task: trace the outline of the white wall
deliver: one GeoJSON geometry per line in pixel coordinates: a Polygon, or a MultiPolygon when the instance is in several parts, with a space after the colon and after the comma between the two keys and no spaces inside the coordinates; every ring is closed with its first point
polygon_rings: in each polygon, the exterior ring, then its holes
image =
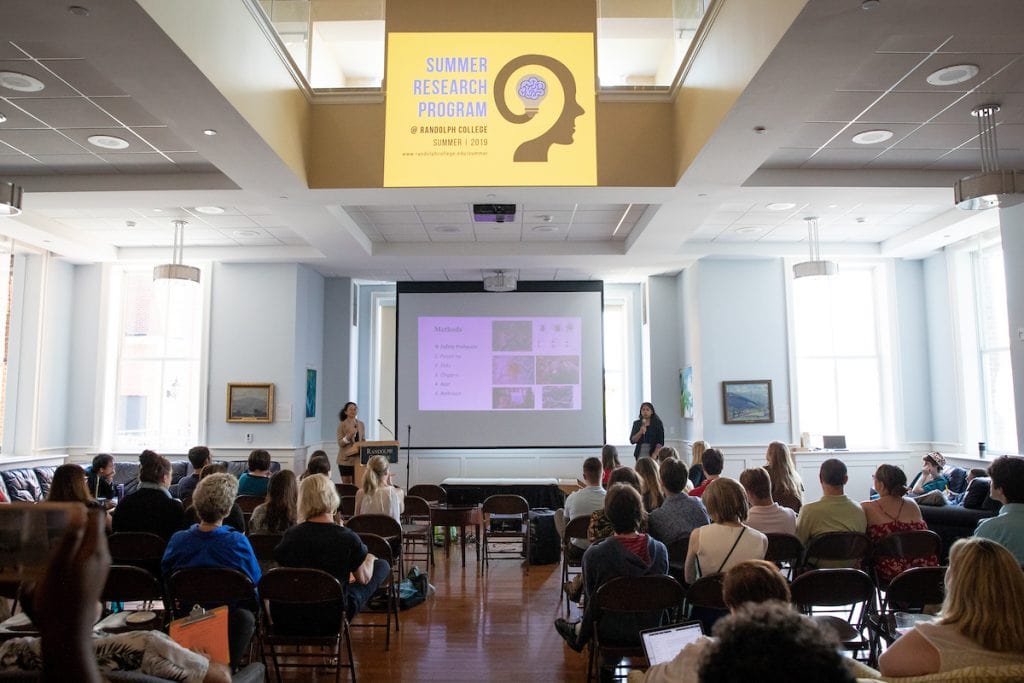
{"type": "MultiPolygon", "coordinates": [[[[957,375],[959,363],[955,353],[953,314],[949,289],[949,276],[945,253],[938,253],[924,260],[923,264],[924,290],[924,299],[926,314],[929,391],[931,419],[931,441],[940,449],[962,450],[963,446],[960,431],[960,422],[957,375]]],[[[914,349],[904,349],[905,354],[911,353],[914,349]]]]}
{"type": "Polygon", "coordinates": [[[790,414],[787,312],[784,277],[788,277],[782,259],[703,259],[698,267],[697,314],[699,321],[700,351],[693,364],[700,367],[701,385],[695,396],[701,407],[703,438],[713,445],[768,443],[773,440],[789,441],[791,436],[790,414]],[[726,381],[772,379],[775,420],[773,424],[724,424],[720,383],[726,381]]]}
{"type": "Polygon", "coordinates": [[[72,294],[74,279],[73,265],[45,257],[34,256],[33,259],[45,259],[45,277],[41,328],[39,340],[38,398],[36,408],[36,425],[35,448],[37,452],[55,451],[60,452],[66,450],[68,414],[68,390],[70,363],[70,352],[72,337],[68,328],[68,321],[72,320],[72,294]]]}
{"type": "Polygon", "coordinates": [[[651,381],[650,401],[655,405],[664,425],[666,442],[681,440],[683,420],[680,411],[679,390],[679,372],[683,365],[682,322],[682,309],[679,301],[677,276],[656,276],[648,279],[648,314],[651,381]]]}
{"type": "Polygon", "coordinates": [[[103,265],[75,265],[71,299],[72,307],[68,334],[72,342],[70,346],[70,364],[67,389],[67,449],[72,450],[96,450],[100,435],[96,433],[97,424],[102,406],[98,400],[98,388],[103,379],[101,375],[105,354],[101,346],[103,318],[102,312],[103,265]]]}
{"type": "Polygon", "coordinates": [[[302,404],[295,404],[297,377],[295,360],[298,284],[298,266],[293,264],[214,264],[212,271],[212,292],[210,320],[209,374],[206,443],[212,448],[250,449],[255,448],[286,448],[298,445],[295,421],[303,422],[302,404]],[[273,383],[275,387],[274,423],[266,424],[226,423],[226,390],[228,382],[243,383],[273,383]],[[247,432],[255,435],[251,444],[244,439],[247,432]]]}
{"type": "Polygon", "coordinates": [[[901,397],[903,417],[902,440],[906,443],[927,445],[932,439],[933,430],[932,409],[932,393],[924,272],[923,262],[919,260],[895,261],[896,330],[895,349],[898,359],[898,386],[901,397]]]}
{"type": "Polygon", "coordinates": [[[292,397],[293,411],[293,445],[314,445],[318,447],[321,440],[321,425],[325,418],[318,386],[316,418],[305,419],[306,377],[308,367],[318,371],[318,385],[322,382],[324,338],[324,278],[307,267],[300,265],[297,270],[295,345],[294,392],[292,397]]]}
{"type": "Polygon", "coordinates": [[[354,336],[355,329],[352,325],[353,285],[350,278],[327,278],[324,283],[323,324],[324,335],[322,353],[323,361],[321,406],[323,410],[323,418],[321,422],[321,437],[324,442],[334,443],[337,424],[337,415],[344,403],[350,400],[350,360],[355,343],[354,336]]]}
{"type": "Polygon", "coordinates": [[[1019,452],[1024,452],[1024,340],[1019,337],[1024,334],[1020,332],[1024,327],[1024,270],[1020,267],[1024,260],[1024,205],[999,209],[1007,300],[1010,350],[1013,375],[1018,447],[1019,452]]]}

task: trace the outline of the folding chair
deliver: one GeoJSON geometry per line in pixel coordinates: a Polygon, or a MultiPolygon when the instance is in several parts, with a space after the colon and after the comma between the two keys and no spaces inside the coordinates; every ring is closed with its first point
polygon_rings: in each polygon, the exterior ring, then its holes
{"type": "Polygon", "coordinates": [[[390,547],[393,560],[389,562],[395,575],[396,581],[400,581],[404,576],[403,558],[401,552],[403,544],[403,535],[401,523],[388,515],[380,514],[364,514],[351,517],[345,524],[349,529],[358,534],[368,533],[377,535],[385,539],[390,547]]]}
{"type": "Polygon", "coordinates": [[[774,533],[767,533],[768,545],[764,559],[775,563],[782,569],[787,572],[787,578],[792,580],[795,567],[803,557],[804,548],[798,537],[790,534],[774,533]]]}
{"type": "MultiPolygon", "coordinates": [[[[396,632],[400,631],[398,591],[394,572],[392,570],[377,592],[355,617],[365,613],[377,614],[382,613],[386,615],[386,621],[382,623],[363,623],[355,622],[350,624],[350,628],[384,628],[386,633],[385,650],[390,650],[391,619],[394,614],[396,632]],[[372,606],[378,596],[384,599],[383,608],[372,606]]],[[[365,532],[359,532],[360,538],[367,547],[368,551],[378,558],[388,562],[390,566],[394,567],[394,560],[388,540],[376,534],[365,532]]]]}
{"type": "Polygon", "coordinates": [[[590,521],[590,515],[582,515],[573,518],[566,525],[562,539],[561,550],[562,558],[561,587],[560,600],[563,594],[565,599],[566,616],[569,617],[571,600],[569,594],[564,588],[571,578],[582,573],[582,555],[584,551],[571,543],[572,539],[586,540],[590,521]]]}
{"type": "Polygon", "coordinates": [[[419,497],[424,499],[430,503],[445,503],[447,494],[443,487],[435,484],[418,484],[412,486],[409,490],[407,495],[419,497]]]}
{"type": "Polygon", "coordinates": [[[265,496],[245,495],[236,496],[235,502],[242,511],[246,529],[248,529],[250,519],[255,508],[266,501],[265,496]]]}
{"type": "MultiPolygon", "coordinates": [[[[112,564],[110,567],[106,583],[100,597],[106,611],[107,603],[143,602],[145,610],[151,609],[153,603],[164,601],[164,591],[159,579],[146,570],[137,566],[112,564]]],[[[161,628],[166,624],[166,617],[169,612],[166,608],[158,611],[161,628]]],[[[146,624],[145,628],[153,628],[146,624]]]]}
{"type": "Polygon", "coordinates": [[[885,610],[887,597],[882,594],[887,592],[890,580],[878,575],[877,566],[880,559],[893,558],[904,560],[912,567],[939,566],[938,558],[941,551],[941,538],[935,533],[928,530],[917,530],[905,532],[896,533],[875,541],[872,550],[871,570],[877,589],[880,610],[885,610]]]}
{"type": "Polygon", "coordinates": [[[355,515],[355,495],[350,496],[342,496],[340,499],[340,504],[338,512],[343,520],[347,520],[355,515]]]}
{"type": "Polygon", "coordinates": [[[359,489],[358,485],[347,483],[336,483],[335,485],[339,498],[346,496],[355,496],[359,489]]]}
{"type": "Polygon", "coordinates": [[[254,554],[259,562],[262,571],[267,571],[277,566],[274,553],[276,548],[280,543],[284,534],[252,534],[247,537],[253,549],[254,554]]]}
{"type": "Polygon", "coordinates": [[[871,552],[871,542],[867,534],[855,532],[829,532],[811,538],[806,546],[801,566],[796,574],[816,568],[816,563],[822,561],[843,563],[847,568],[864,569],[871,552]]]}
{"type": "Polygon", "coordinates": [[[612,579],[599,587],[592,599],[594,612],[593,631],[589,642],[588,681],[600,676],[603,659],[615,662],[615,667],[623,658],[640,659],[642,663],[626,663],[628,669],[647,664],[639,635],[639,630],[669,622],[682,603],[684,595],[682,586],[668,574],[637,577],[620,577],[612,579]],[[602,624],[607,621],[637,627],[636,633],[630,637],[619,640],[601,636],[602,624]]]}
{"type": "Polygon", "coordinates": [[[674,578],[682,585],[686,585],[685,576],[685,562],[689,547],[690,533],[685,535],[668,544],[667,547],[669,562],[669,574],[674,578]]]}
{"type": "Polygon", "coordinates": [[[926,606],[942,604],[945,594],[945,579],[946,567],[916,567],[904,571],[892,579],[888,585],[886,595],[886,604],[880,612],[868,616],[868,622],[871,639],[871,659],[870,663],[873,667],[881,648],[882,640],[888,646],[896,639],[895,618],[896,611],[915,613],[921,613],[926,606]]]}
{"type": "MultiPolygon", "coordinates": [[[[256,597],[255,587],[247,575],[236,569],[221,567],[194,567],[175,570],[167,580],[167,601],[165,605],[176,618],[187,615],[195,604],[207,607],[225,605],[231,606],[232,611],[244,609],[258,615],[259,607],[256,597]]],[[[237,615],[232,614],[229,618],[229,629],[237,615]]],[[[248,647],[251,655],[251,640],[248,647]]]]}
{"type": "Polygon", "coordinates": [[[525,572],[529,574],[530,549],[529,503],[521,496],[505,494],[489,496],[482,505],[483,524],[482,539],[482,553],[481,574],[488,567],[490,559],[506,559],[521,560],[525,556],[525,572]],[[516,538],[521,544],[521,549],[505,550],[492,550],[490,546],[495,543],[503,543],[516,538]],[[495,523],[503,525],[496,530],[491,527],[495,523]]]}
{"type": "Polygon", "coordinates": [[[856,569],[838,568],[810,570],[796,577],[791,586],[792,601],[803,612],[834,631],[843,649],[855,652],[866,650],[870,658],[871,640],[864,636],[867,613],[875,595],[874,585],[867,573],[856,569]],[[815,608],[831,608],[826,611],[846,611],[836,609],[850,607],[845,618],[829,614],[815,613],[815,608]]]}
{"type": "Polygon", "coordinates": [[[404,543],[403,552],[410,565],[414,564],[417,559],[422,557],[425,565],[428,569],[432,568],[434,563],[432,538],[430,532],[430,505],[426,500],[417,496],[406,495],[404,503],[403,522],[402,528],[404,543]],[[422,546],[422,553],[417,550],[422,546]]]}
{"type": "Polygon", "coordinates": [[[339,683],[342,667],[350,670],[351,681],[357,681],[348,623],[345,614],[345,592],[339,581],[328,573],[314,569],[287,568],[279,567],[265,573],[259,584],[259,592],[263,605],[260,627],[261,654],[265,664],[269,652],[278,683],[282,681],[280,671],[282,667],[312,669],[332,667],[335,671],[335,681],[339,683]],[[336,632],[324,635],[306,635],[289,630],[284,624],[274,622],[274,612],[277,605],[291,606],[325,611],[336,609],[339,615],[336,632]],[[334,655],[325,659],[322,652],[303,652],[305,647],[332,648],[334,655]],[[282,664],[283,657],[297,660],[290,664],[282,664]],[[343,659],[343,643],[347,654],[347,664],[343,659]],[[293,646],[294,652],[284,651],[293,646]]]}
{"type": "Polygon", "coordinates": [[[723,574],[719,573],[700,577],[686,589],[684,614],[701,622],[705,633],[710,633],[713,626],[717,620],[727,615],[728,611],[723,598],[723,574]]]}
{"type": "Polygon", "coordinates": [[[161,563],[166,547],[166,541],[156,534],[143,532],[117,532],[108,537],[107,542],[112,564],[116,564],[136,566],[145,569],[158,578],[161,576],[161,563]]]}

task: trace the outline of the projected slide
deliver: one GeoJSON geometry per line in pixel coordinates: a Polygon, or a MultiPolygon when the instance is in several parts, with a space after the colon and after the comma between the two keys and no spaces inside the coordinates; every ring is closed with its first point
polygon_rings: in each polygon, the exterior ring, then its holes
{"type": "Polygon", "coordinates": [[[570,317],[445,317],[418,317],[419,360],[418,407],[419,411],[518,411],[564,411],[581,409],[581,319],[570,317]]]}

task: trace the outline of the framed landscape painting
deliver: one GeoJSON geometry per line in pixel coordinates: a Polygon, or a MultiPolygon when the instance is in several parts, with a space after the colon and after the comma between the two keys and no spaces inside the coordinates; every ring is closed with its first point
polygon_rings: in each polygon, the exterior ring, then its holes
{"type": "Polygon", "coordinates": [[[264,423],[273,422],[274,384],[240,383],[229,383],[227,389],[227,422],[264,423]]]}
{"type": "Polygon", "coordinates": [[[725,424],[774,423],[774,417],[771,380],[750,380],[746,381],[722,381],[722,393],[724,420],[725,424]]]}

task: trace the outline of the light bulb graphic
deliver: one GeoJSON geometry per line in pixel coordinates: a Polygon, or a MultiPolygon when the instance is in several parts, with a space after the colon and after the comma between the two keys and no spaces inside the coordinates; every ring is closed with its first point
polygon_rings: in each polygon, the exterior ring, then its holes
{"type": "Polygon", "coordinates": [[[546,81],[541,77],[534,74],[529,74],[522,77],[518,82],[516,92],[525,107],[525,114],[532,119],[537,113],[542,102],[548,93],[548,87],[546,81]]]}

